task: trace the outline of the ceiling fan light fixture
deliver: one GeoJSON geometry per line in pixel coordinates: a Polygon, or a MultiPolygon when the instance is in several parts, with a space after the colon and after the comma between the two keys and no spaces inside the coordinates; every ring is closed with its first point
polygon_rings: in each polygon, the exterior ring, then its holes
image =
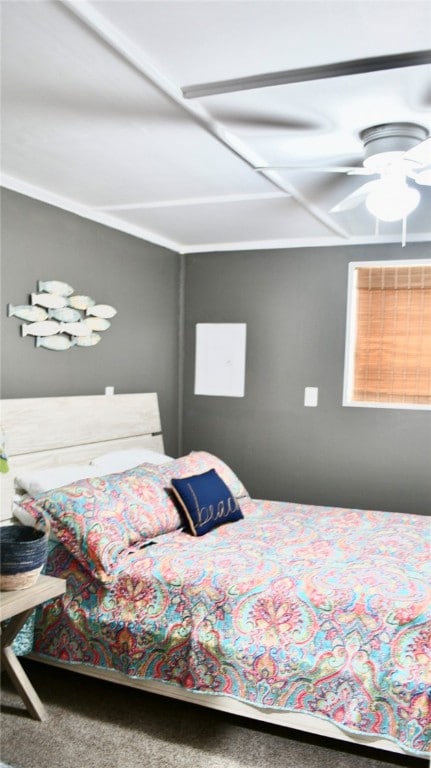
{"type": "Polygon", "coordinates": [[[364,144],[365,156],[364,167],[381,177],[369,192],[365,200],[367,210],[375,217],[377,221],[394,222],[402,220],[404,229],[406,217],[419,205],[421,197],[420,192],[406,183],[406,175],[410,176],[416,180],[415,172],[420,163],[408,157],[408,152],[427,139],[429,132],[426,127],[413,123],[391,123],[369,127],[360,134],[364,144]]]}
{"type": "Polygon", "coordinates": [[[418,190],[407,185],[404,180],[395,184],[386,182],[383,179],[369,194],[366,199],[366,207],[371,214],[381,221],[390,222],[398,221],[404,219],[418,206],[420,199],[420,194],[418,190]]]}

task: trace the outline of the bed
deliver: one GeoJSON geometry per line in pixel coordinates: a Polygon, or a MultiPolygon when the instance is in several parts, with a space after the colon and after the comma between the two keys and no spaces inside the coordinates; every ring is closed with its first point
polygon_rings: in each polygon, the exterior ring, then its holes
{"type": "Polygon", "coordinates": [[[430,636],[429,587],[429,517],[384,512],[311,506],[251,499],[237,474],[220,458],[199,450],[173,460],[165,455],[156,393],[128,395],[3,400],[2,426],[6,439],[10,470],[2,479],[2,509],[8,513],[14,503],[21,522],[49,517],[53,533],[46,573],[67,579],[66,595],[45,605],[37,616],[33,658],[46,663],[216,709],[315,734],[425,758],[429,742],[430,636]],[[193,524],[200,525],[181,492],[208,477],[229,491],[232,506],[204,506],[206,525],[210,516],[221,519],[204,535],[191,535],[193,524]],[[58,473],[67,482],[56,488],[22,487],[16,499],[15,478],[42,476],[44,471],[58,473]],[[80,478],[71,481],[66,471],[72,466],[86,467],[80,478]],[[121,465],[126,454],[130,466],[121,465]]]}

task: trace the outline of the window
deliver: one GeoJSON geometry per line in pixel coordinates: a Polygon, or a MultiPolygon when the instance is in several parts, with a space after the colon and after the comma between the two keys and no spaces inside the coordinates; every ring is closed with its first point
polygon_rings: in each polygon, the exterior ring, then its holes
{"type": "Polygon", "coordinates": [[[412,261],[357,262],[349,264],[349,275],[344,394],[343,405],[355,406],[431,409],[431,259],[412,261]]]}

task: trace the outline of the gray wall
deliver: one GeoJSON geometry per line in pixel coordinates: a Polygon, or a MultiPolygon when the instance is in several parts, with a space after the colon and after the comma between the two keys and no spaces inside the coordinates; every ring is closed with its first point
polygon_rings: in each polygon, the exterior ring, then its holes
{"type": "Polygon", "coordinates": [[[259,252],[188,255],[186,262],[183,451],[198,448],[207,449],[222,457],[238,472],[253,496],[306,503],[381,509],[403,512],[431,513],[431,412],[411,410],[348,408],[342,406],[347,277],[348,261],[367,259],[429,257],[429,244],[418,243],[405,246],[341,247],[259,252]],[[195,328],[196,322],[247,322],[246,394],[244,398],[220,398],[193,395],[195,328]],[[307,409],[303,404],[305,386],[319,386],[319,406],[307,409]]]}
{"type": "Polygon", "coordinates": [[[66,395],[103,394],[105,386],[113,385],[117,393],[158,391],[167,453],[176,453],[178,436],[178,334],[180,261],[178,255],[143,241],[10,191],[2,191],[2,250],[1,333],[2,349],[1,394],[3,398],[66,395]],[[33,339],[20,337],[21,320],[6,317],[6,304],[27,304],[29,293],[36,290],[38,280],[57,279],[71,284],[78,293],[92,296],[97,302],[111,304],[119,310],[110,329],[103,333],[101,342],[93,348],[75,348],[61,353],[35,348],[33,339]]]}
{"type": "Polygon", "coordinates": [[[180,258],[176,254],[7,190],[2,196],[1,393],[2,398],[103,393],[106,385],[114,385],[117,392],[158,391],[167,453],[178,453],[178,418],[183,420],[183,451],[200,448],[215,452],[235,468],[254,496],[320,504],[366,507],[421,513],[431,513],[431,413],[420,411],[342,408],[347,262],[369,258],[409,258],[429,256],[429,245],[347,247],[260,252],[190,255],[186,259],[184,314],[184,359],[179,360],[179,306],[181,293],[180,258]],[[68,281],[78,291],[115,306],[119,312],[97,347],[57,353],[35,348],[33,340],[20,337],[20,320],[6,317],[6,303],[24,304],[40,278],[68,281]],[[247,322],[247,347],[246,398],[222,398],[193,396],[195,323],[200,322],[247,322]],[[319,407],[303,408],[304,386],[319,386],[319,407]],[[178,409],[178,393],[184,383],[184,405],[178,409]],[[184,367],[184,382],[178,380],[184,367]]]}

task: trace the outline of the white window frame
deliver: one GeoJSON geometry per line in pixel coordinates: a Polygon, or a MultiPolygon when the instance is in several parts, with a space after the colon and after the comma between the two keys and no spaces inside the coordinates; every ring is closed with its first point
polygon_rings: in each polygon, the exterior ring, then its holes
{"type": "Polygon", "coordinates": [[[354,356],[356,336],[357,280],[357,268],[364,267],[380,267],[427,266],[431,266],[431,259],[424,259],[362,261],[350,262],[348,272],[347,303],[346,332],[344,368],[343,401],[343,406],[365,408],[380,408],[422,410],[431,410],[431,405],[416,403],[391,403],[368,401],[353,401],[352,396],[354,377],[354,356]]]}

